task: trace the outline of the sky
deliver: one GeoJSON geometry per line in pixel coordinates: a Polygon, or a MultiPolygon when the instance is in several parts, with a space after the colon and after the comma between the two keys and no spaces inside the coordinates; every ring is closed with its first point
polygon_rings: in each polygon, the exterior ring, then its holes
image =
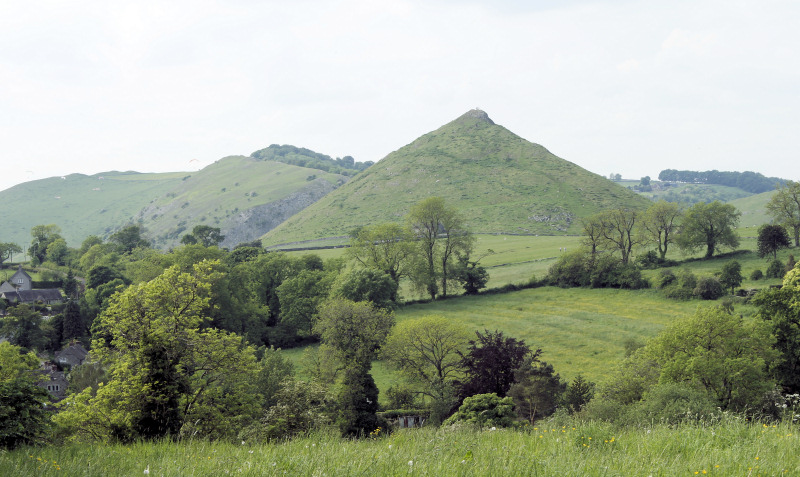
{"type": "Polygon", "coordinates": [[[291,144],[335,157],[352,156],[358,161],[375,161],[476,107],[486,111],[494,122],[570,161],[603,176],[619,172],[624,178],[656,177],[662,169],[753,171],[800,181],[800,1],[771,1],[495,0],[491,1],[421,0],[167,1],[53,1],[19,2],[0,0],[0,191],[25,181],[74,173],[92,174],[110,171],[168,172],[197,170],[229,155],[246,155],[272,144],[291,144]]]}

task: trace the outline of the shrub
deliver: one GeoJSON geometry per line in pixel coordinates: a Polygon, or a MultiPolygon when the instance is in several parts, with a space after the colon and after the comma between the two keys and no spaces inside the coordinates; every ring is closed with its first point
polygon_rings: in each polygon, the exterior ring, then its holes
{"type": "Polygon", "coordinates": [[[714,277],[702,277],[697,282],[697,284],[693,292],[693,295],[705,300],[715,300],[723,296],[725,292],[719,280],[714,277]]]}
{"type": "Polygon", "coordinates": [[[750,275],[750,279],[754,281],[757,281],[763,278],[764,276],[763,272],[759,269],[755,269],[750,275]]]}
{"type": "Polygon", "coordinates": [[[663,289],[668,286],[674,283],[677,279],[676,275],[669,269],[665,269],[660,271],[656,279],[656,288],[663,289]]]}
{"type": "Polygon", "coordinates": [[[766,278],[781,278],[784,276],[785,272],[784,264],[778,260],[773,260],[768,267],[766,273],[766,278]]]}
{"type": "Polygon", "coordinates": [[[684,383],[664,383],[655,386],[645,393],[644,399],[631,408],[627,417],[628,422],[641,424],[653,422],[660,422],[668,424],[676,424],[687,421],[696,421],[711,416],[716,412],[717,404],[707,393],[684,383]]]}
{"type": "Polygon", "coordinates": [[[585,254],[579,251],[575,251],[561,255],[555,263],[550,268],[548,272],[548,279],[552,285],[565,288],[574,287],[588,286],[590,273],[587,269],[587,258],[585,254]]]}
{"type": "Polygon", "coordinates": [[[449,425],[461,422],[473,424],[479,427],[509,427],[513,425],[516,416],[513,410],[514,405],[511,397],[500,398],[497,394],[493,393],[475,395],[464,399],[463,404],[459,407],[458,411],[446,420],[444,424],[449,425]]]}
{"type": "Polygon", "coordinates": [[[683,268],[678,271],[675,280],[663,289],[665,296],[674,299],[688,300],[692,298],[694,290],[697,284],[697,277],[687,268],[683,268]]]}

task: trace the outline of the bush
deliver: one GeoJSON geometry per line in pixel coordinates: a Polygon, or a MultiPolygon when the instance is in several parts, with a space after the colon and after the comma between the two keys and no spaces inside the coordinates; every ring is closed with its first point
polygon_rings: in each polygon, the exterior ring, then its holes
{"type": "Polygon", "coordinates": [[[697,284],[697,277],[687,268],[681,268],[675,276],[675,280],[663,288],[663,291],[666,297],[674,299],[688,300],[692,298],[694,290],[697,284]]]}
{"type": "Polygon", "coordinates": [[[750,275],[750,279],[754,281],[757,281],[763,278],[764,276],[763,272],[759,269],[755,269],[750,275]]]}
{"type": "Polygon", "coordinates": [[[693,292],[693,295],[705,300],[715,300],[723,296],[725,292],[719,280],[714,277],[703,277],[698,280],[697,284],[693,292]]]}
{"type": "Polygon", "coordinates": [[[675,274],[669,269],[665,269],[660,271],[656,279],[656,287],[659,289],[663,289],[676,282],[677,278],[675,274]]]}
{"type": "Polygon", "coordinates": [[[676,424],[687,421],[696,421],[713,415],[716,411],[717,405],[711,397],[706,393],[683,383],[663,383],[655,386],[645,393],[643,400],[633,406],[626,417],[627,422],[642,424],[654,422],[659,422],[669,424],[676,424]]]}
{"type": "Polygon", "coordinates": [[[590,272],[587,266],[588,261],[586,255],[580,251],[575,251],[561,255],[555,263],[550,268],[548,272],[548,279],[552,285],[564,288],[575,287],[580,287],[589,285],[590,272]]]}
{"type": "Polygon", "coordinates": [[[511,397],[500,398],[496,393],[489,393],[487,394],[478,394],[464,399],[463,403],[459,408],[457,412],[447,419],[443,424],[450,425],[461,422],[473,424],[479,427],[508,427],[513,426],[516,416],[513,410],[514,405],[511,397]]]}
{"type": "Polygon", "coordinates": [[[781,261],[777,260],[773,260],[768,267],[766,273],[766,278],[783,278],[785,271],[784,265],[781,261]]]}
{"type": "Polygon", "coordinates": [[[571,287],[613,288],[634,289],[648,288],[651,284],[641,275],[641,271],[637,266],[630,264],[624,264],[614,256],[606,254],[598,255],[592,260],[590,254],[580,251],[575,251],[561,256],[556,263],[552,265],[548,273],[548,279],[552,285],[566,288],[571,287]]]}

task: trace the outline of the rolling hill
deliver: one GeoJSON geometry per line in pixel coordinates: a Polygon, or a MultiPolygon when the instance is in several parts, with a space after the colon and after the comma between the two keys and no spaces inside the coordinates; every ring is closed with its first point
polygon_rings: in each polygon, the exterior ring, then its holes
{"type": "Polygon", "coordinates": [[[274,161],[241,156],[231,156],[222,159],[193,174],[175,187],[140,210],[135,218],[146,228],[158,247],[165,248],[176,245],[184,234],[190,232],[194,226],[202,224],[220,228],[225,238],[221,246],[232,247],[239,243],[257,239],[267,231],[336,188],[347,180],[346,176],[274,161]]]}
{"type": "Polygon", "coordinates": [[[26,247],[31,241],[30,231],[33,226],[41,224],[57,224],[62,230],[62,235],[70,246],[76,247],[89,235],[106,236],[128,221],[151,201],[162,196],[180,184],[189,173],[183,172],[152,174],[132,172],[105,172],[93,175],[75,174],[32,181],[20,184],[0,192],[0,201],[2,205],[2,227],[0,231],[0,241],[16,243],[26,247]]]}
{"type": "Polygon", "coordinates": [[[554,155],[540,145],[529,142],[493,122],[484,111],[472,110],[453,121],[390,154],[346,184],[269,232],[263,239],[266,245],[346,235],[355,227],[389,221],[401,221],[411,205],[426,197],[441,196],[465,215],[472,230],[477,233],[579,234],[579,219],[612,207],[648,207],[648,200],[602,177],[554,155]]]}
{"type": "Polygon", "coordinates": [[[238,242],[255,240],[289,216],[323,196],[347,180],[346,176],[280,162],[241,156],[232,156],[221,159],[197,172],[152,173],[124,172],[108,172],[92,175],[74,174],[23,183],[0,192],[0,201],[3,205],[0,240],[26,246],[31,242],[30,229],[39,224],[57,224],[69,245],[76,248],[89,235],[106,237],[123,226],[132,222],[141,223],[157,247],[166,248],[177,244],[184,233],[190,232],[195,225],[203,224],[221,228],[226,240],[222,246],[235,246],[238,242]]]}

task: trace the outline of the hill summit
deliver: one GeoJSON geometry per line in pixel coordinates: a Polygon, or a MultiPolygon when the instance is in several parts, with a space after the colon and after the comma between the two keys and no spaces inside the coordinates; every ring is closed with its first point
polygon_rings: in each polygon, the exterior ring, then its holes
{"type": "Polygon", "coordinates": [[[472,230],[477,233],[563,234],[579,232],[579,219],[608,208],[623,207],[645,208],[649,202],[631,191],[554,155],[542,146],[528,141],[492,121],[486,112],[474,108],[447,124],[422,136],[386,157],[316,203],[289,219],[265,236],[265,245],[271,245],[295,241],[346,235],[356,227],[389,221],[400,222],[414,203],[431,196],[441,196],[465,215],[472,230]]]}

